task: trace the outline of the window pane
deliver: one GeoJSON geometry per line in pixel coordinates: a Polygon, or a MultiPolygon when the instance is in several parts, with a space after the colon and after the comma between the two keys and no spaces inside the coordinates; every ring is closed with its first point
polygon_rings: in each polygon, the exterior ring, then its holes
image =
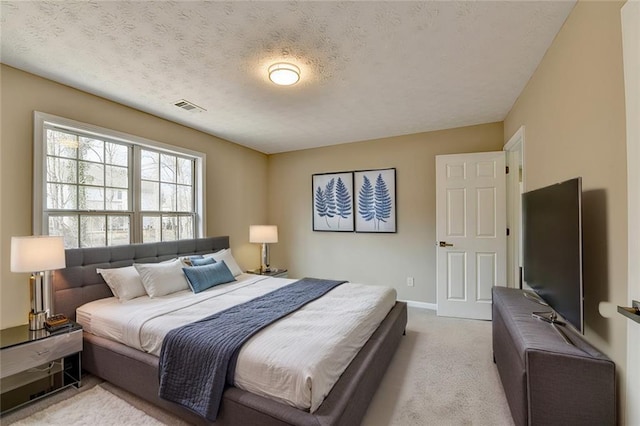
{"type": "Polygon", "coordinates": [[[72,185],[55,184],[49,183],[47,185],[47,209],[58,209],[73,210],[77,209],[77,203],[76,186],[72,185]]]}
{"type": "Polygon", "coordinates": [[[78,217],[74,215],[75,216],[50,216],[48,220],[49,228],[49,235],[56,236],[64,236],[64,244],[65,248],[78,248],[78,217]]]}
{"type": "Polygon", "coordinates": [[[177,240],[178,236],[177,217],[175,216],[166,216],[162,215],[162,241],[170,241],[177,240]]]}
{"type": "Polygon", "coordinates": [[[171,155],[162,154],[160,155],[161,161],[161,166],[160,170],[161,174],[160,179],[163,182],[167,182],[176,183],[176,157],[171,155]]]}
{"type": "Polygon", "coordinates": [[[104,162],[104,142],[102,141],[84,137],[80,137],[79,152],[79,158],[83,160],[91,161],[100,163],[104,162]]]}
{"type": "Polygon", "coordinates": [[[191,186],[187,186],[177,185],[177,211],[182,212],[189,212],[193,211],[193,206],[192,199],[193,195],[191,186]]]}
{"type": "Polygon", "coordinates": [[[99,186],[104,186],[104,166],[101,164],[91,163],[80,161],[78,164],[79,183],[84,184],[99,186]]]}
{"type": "Polygon", "coordinates": [[[155,182],[143,181],[141,183],[141,211],[159,211],[159,201],[160,197],[159,188],[159,184],[155,182]]]}
{"type": "Polygon", "coordinates": [[[141,150],[141,178],[149,180],[159,180],[159,154],[151,151],[141,150]]]}
{"type": "Polygon", "coordinates": [[[177,182],[181,184],[192,185],[193,183],[193,160],[189,160],[181,158],[177,158],[177,182]]]}
{"type": "Polygon", "coordinates": [[[168,184],[162,183],[161,186],[161,211],[176,211],[176,203],[177,193],[176,185],[172,184],[168,184]]]}
{"type": "Polygon", "coordinates": [[[128,244],[131,242],[130,237],[130,220],[129,216],[108,216],[107,219],[108,226],[107,233],[108,245],[119,245],[128,244]]]}
{"type": "Polygon", "coordinates": [[[187,239],[194,238],[194,234],[193,217],[191,216],[181,216],[179,219],[179,239],[187,239]]]}
{"type": "Polygon", "coordinates": [[[128,179],[128,169],[124,167],[112,166],[105,166],[105,185],[108,186],[122,188],[128,188],[129,184],[128,179]]]}
{"type": "Polygon", "coordinates": [[[48,129],[47,130],[46,134],[47,140],[47,154],[53,156],[57,156],[77,159],[78,136],[48,129]]]}
{"type": "Polygon", "coordinates": [[[79,191],[79,200],[78,204],[80,210],[104,210],[105,206],[104,201],[104,188],[99,188],[80,186],[79,191]]]}
{"type": "Polygon", "coordinates": [[[128,166],[129,147],[124,145],[117,144],[106,142],[105,145],[105,163],[115,165],[124,166],[128,166]]]}
{"type": "Polygon", "coordinates": [[[195,189],[197,160],[178,148],[173,151],[151,145],[147,147],[134,138],[130,141],[119,141],[121,135],[94,127],[91,131],[69,127],[75,125],[71,121],[63,120],[56,124],[37,119],[42,128],[46,139],[34,142],[43,144],[43,168],[34,173],[35,182],[46,195],[44,211],[34,212],[37,221],[45,226],[44,233],[64,236],[67,247],[82,247],[182,239],[198,237],[198,222],[195,189]]]}
{"type": "Polygon", "coordinates": [[[157,242],[161,241],[161,235],[160,231],[161,227],[161,221],[159,216],[143,216],[142,220],[143,228],[143,238],[142,242],[157,242]]]}
{"type": "Polygon", "coordinates": [[[47,157],[47,181],[51,182],[68,183],[76,183],[76,161],[54,157],[47,157]]]}
{"type": "Polygon", "coordinates": [[[106,229],[105,224],[106,220],[106,216],[80,216],[80,247],[91,247],[106,246],[106,229]]]}
{"type": "Polygon", "coordinates": [[[105,191],[105,210],[129,210],[128,205],[128,191],[120,189],[113,189],[107,188],[105,191]]]}

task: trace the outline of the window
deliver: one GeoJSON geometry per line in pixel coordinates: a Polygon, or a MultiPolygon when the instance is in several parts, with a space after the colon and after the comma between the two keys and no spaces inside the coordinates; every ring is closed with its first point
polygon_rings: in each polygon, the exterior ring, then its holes
{"type": "Polygon", "coordinates": [[[141,177],[140,181],[141,189],[142,234],[144,242],[193,238],[194,221],[193,206],[194,193],[193,188],[193,161],[173,155],[142,149],[141,154],[141,177]]]}
{"type": "Polygon", "coordinates": [[[35,112],[34,221],[35,233],[64,236],[66,247],[87,247],[173,240],[204,236],[203,206],[204,166],[204,154],[41,113],[35,112]]]}

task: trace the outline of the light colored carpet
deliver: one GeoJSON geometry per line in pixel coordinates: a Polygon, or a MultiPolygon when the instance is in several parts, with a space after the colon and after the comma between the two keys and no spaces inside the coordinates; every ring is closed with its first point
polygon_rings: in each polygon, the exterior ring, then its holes
{"type": "Polygon", "coordinates": [[[14,426],[43,425],[77,426],[94,425],[110,425],[117,426],[129,424],[143,426],[155,426],[164,424],[134,407],[98,385],[73,397],[62,401],[15,423],[14,426]]]}
{"type": "Polygon", "coordinates": [[[406,333],[362,422],[363,426],[415,426],[438,425],[512,426],[513,422],[492,356],[491,322],[442,317],[437,317],[434,311],[410,308],[406,333]]]}
{"type": "MultiPolygon", "coordinates": [[[[438,425],[513,426],[512,421],[496,368],[492,361],[491,336],[491,322],[437,317],[433,311],[410,308],[407,332],[362,422],[362,426],[415,426],[438,425]]],[[[182,420],[110,384],[90,376],[83,383],[81,391],[70,389],[11,413],[1,419],[3,425],[8,425],[39,412],[49,406],[64,420],[65,425],[74,424],[70,421],[71,415],[83,419],[83,425],[97,426],[115,424],[147,424],[126,415],[118,417],[125,410],[101,403],[97,409],[85,410],[73,402],[96,387],[130,408],[141,410],[150,416],[145,418],[169,425],[185,425],[182,420]],[[69,405],[50,405],[61,399],[69,405]],[[96,416],[89,421],[89,415],[96,416]],[[119,422],[110,422],[117,418],[119,422]]],[[[59,424],[46,419],[38,422],[25,424],[59,424]]]]}

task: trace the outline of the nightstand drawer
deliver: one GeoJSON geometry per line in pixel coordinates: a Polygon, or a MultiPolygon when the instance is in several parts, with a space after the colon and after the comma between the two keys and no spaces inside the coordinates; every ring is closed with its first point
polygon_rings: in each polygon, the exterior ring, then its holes
{"type": "Polygon", "coordinates": [[[0,363],[0,379],[31,368],[39,366],[47,362],[53,361],[78,352],[82,351],[82,330],[76,330],[69,333],[64,333],[44,339],[31,342],[3,349],[1,354],[0,363]]]}

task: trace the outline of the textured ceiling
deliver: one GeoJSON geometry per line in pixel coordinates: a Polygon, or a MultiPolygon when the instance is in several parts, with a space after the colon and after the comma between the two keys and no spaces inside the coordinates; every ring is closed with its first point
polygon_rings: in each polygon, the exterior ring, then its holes
{"type": "Polygon", "coordinates": [[[408,2],[237,2],[1,1],[1,62],[267,153],[273,153],[503,120],[573,7],[574,1],[408,2]],[[267,66],[282,59],[299,65],[303,79],[291,87],[277,87],[268,80],[267,66]],[[204,108],[205,112],[187,112],[172,105],[183,98],[204,108]]]}

